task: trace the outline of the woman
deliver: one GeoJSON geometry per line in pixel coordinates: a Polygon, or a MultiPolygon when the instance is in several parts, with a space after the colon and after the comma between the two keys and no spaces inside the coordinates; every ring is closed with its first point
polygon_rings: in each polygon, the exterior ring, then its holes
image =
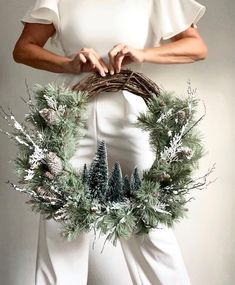
{"type": "MultiPolygon", "coordinates": [[[[206,58],[207,48],[197,29],[196,24],[205,12],[206,7],[193,0],[106,0],[102,1],[94,0],[37,0],[33,6],[29,9],[23,18],[24,28],[14,48],[13,55],[15,61],[39,69],[60,73],[55,81],[60,84],[72,86],[79,81],[90,72],[97,72],[104,77],[108,72],[112,75],[126,67],[136,71],[141,71],[142,65],[146,62],[158,64],[179,63],[192,63],[206,58]],[[44,46],[50,36],[53,44],[60,43],[65,55],[59,55],[45,49],[44,46]]],[[[108,155],[108,163],[111,167],[116,160],[120,162],[123,173],[130,175],[135,165],[142,170],[151,166],[154,156],[150,148],[148,135],[133,126],[140,111],[146,111],[146,106],[142,98],[134,95],[127,91],[101,93],[89,102],[88,111],[89,117],[86,124],[86,134],[79,144],[79,148],[71,159],[71,164],[79,169],[85,163],[89,164],[94,156],[97,138],[106,140],[108,155]]],[[[152,230],[143,243],[136,235],[129,241],[120,239],[117,248],[112,247],[106,258],[112,255],[119,258],[120,266],[127,266],[133,284],[156,285],[191,285],[182,257],[179,247],[172,230],[163,226],[162,228],[152,230]]],[[[46,221],[41,217],[40,222],[35,285],[56,285],[87,285],[89,247],[92,233],[82,234],[73,242],[64,241],[58,234],[58,224],[54,221],[46,221]]],[[[100,269],[105,261],[101,255],[95,255],[100,269]]],[[[114,270],[110,266],[106,272],[114,270]]]]}

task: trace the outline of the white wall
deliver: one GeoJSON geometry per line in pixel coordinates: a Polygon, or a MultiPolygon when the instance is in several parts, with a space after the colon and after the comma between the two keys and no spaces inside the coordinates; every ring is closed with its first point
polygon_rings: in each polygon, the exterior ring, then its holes
{"type": "MultiPolygon", "coordinates": [[[[235,114],[234,93],[234,71],[235,57],[234,53],[235,35],[234,30],[235,4],[231,1],[208,0],[199,2],[207,6],[207,11],[198,25],[199,30],[208,45],[209,53],[206,60],[192,64],[172,65],[163,65],[145,64],[144,71],[166,89],[174,90],[179,94],[185,94],[187,80],[191,79],[192,85],[198,89],[198,95],[205,103],[207,107],[207,114],[200,126],[205,138],[205,143],[209,153],[201,161],[198,175],[203,173],[216,161],[216,168],[212,177],[218,179],[207,190],[193,193],[196,199],[191,202],[188,217],[175,227],[175,233],[180,245],[191,280],[193,285],[233,285],[235,278],[235,250],[234,246],[235,226],[234,220],[235,210],[234,204],[235,196],[233,181],[235,154],[234,148],[235,132],[233,124],[235,114]]],[[[11,165],[7,162],[14,157],[15,148],[5,136],[1,135],[0,172],[0,279],[0,285],[32,285],[34,276],[38,221],[38,216],[32,213],[30,209],[25,206],[25,196],[14,191],[4,182],[8,179],[15,181],[11,165]]],[[[28,67],[14,63],[11,54],[15,42],[22,28],[19,22],[20,18],[24,13],[31,1],[27,0],[15,1],[1,0],[0,31],[1,35],[0,62],[0,87],[1,105],[5,107],[9,104],[19,119],[23,119],[23,115],[27,110],[19,96],[24,96],[25,92],[25,77],[31,87],[35,83],[47,83],[56,75],[44,71],[34,70],[28,67]]],[[[89,285],[101,285],[94,280],[94,276],[98,274],[93,266],[89,278],[89,285]]],[[[119,284],[127,285],[125,276],[123,282],[119,280],[119,284]]]]}

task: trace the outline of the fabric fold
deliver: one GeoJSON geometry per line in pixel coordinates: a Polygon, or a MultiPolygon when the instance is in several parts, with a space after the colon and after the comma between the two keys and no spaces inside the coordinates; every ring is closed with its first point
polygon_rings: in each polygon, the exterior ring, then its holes
{"type": "Polygon", "coordinates": [[[166,40],[189,28],[192,24],[196,25],[196,24],[201,18],[204,14],[206,10],[206,7],[194,0],[153,0],[153,6],[150,20],[155,37],[155,42],[159,42],[159,38],[165,40],[166,40]]]}

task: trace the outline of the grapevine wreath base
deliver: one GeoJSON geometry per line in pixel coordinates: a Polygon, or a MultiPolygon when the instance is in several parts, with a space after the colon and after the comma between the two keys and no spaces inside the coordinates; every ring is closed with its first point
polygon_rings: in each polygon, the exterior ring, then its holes
{"type": "Polygon", "coordinates": [[[42,213],[46,219],[53,219],[61,224],[60,235],[70,240],[75,239],[79,233],[93,229],[107,235],[105,240],[111,240],[116,247],[117,237],[129,239],[132,234],[147,234],[151,228],[157,228],[159,224],[164,224],[170,227],[186,215],[187,210],[186,205],[193,197],[186,197],[192,189],[204,189],[208,186],[207,177],[212,172],[213,166],[204,176],[197,178],[192,178],[193,171],[198,167],[198,160],[205,154],[200,133],[195,128],[204,115],[196,120],[195,116],[198,100],[195,96],[195,91],[188,82],[187,98],[177,98],[173,92],[164,91],[142,73],[125,69],[114,75],[108,75],[104,78],[97,73],[87,77],[82,80],[72,88],[50,84],[43,86],[37,85],[33,90],[36,102],[34,103],[28,89],[29,101],[24,100],[29,109],[29,113],[25,115],[25,123],[19,123],[11,111],[7,112],[1,107],[1,115],[13,129],[12,133],[0,130],[17,144],[18,148],[15,164],[20,186],[8,181],[15,190],[25,193],[30,198],[25,202],[30,205],[33,211],[42,213]],[[86,109],[90,98],[101,92],[114,92],[119,90],[129,90],[133,95],[141,96],[147,105],[148,109],[146,113],[140,113],[135,125],[150,134],[150,144],[156,156],[151,168],[140,172],[136,166],[130,178],[122,173],[121,166],[117,160],[110,172],[107,162],[107,152],[105,140],[97,140],[97,150],[93,160],[89,166],[85,164],[82,169],[76,170],[72,167],[69,161],[79,146],[79,140],[84,136],[84,127],[87,117],[86,109]]]}

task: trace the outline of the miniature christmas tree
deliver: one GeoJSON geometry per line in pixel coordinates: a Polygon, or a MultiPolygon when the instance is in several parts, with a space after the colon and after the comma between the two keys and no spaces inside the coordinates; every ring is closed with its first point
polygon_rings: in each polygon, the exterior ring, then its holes
{"type": "Polygon", "coordinates": [[[86,162],[83,167],[82,176],[82,182],[83,184],[88,183],[88,170],[86,162]]]}
{"type": "Polygon", "coordinates": [[[113,169],[109,179],[108,186],[109,184],[109,191],[107,197],[108,200],[112,202],[116,202],[121,201],[123,197],[122,174],[120,163],[117,161],[115,161],[113,169]]]}
{"type": "Polygon", "coordinates": [[[88,183],[90,191],[93,197],[98,199],[101,202],[105,202],[106,192],[107,194],[108,188],[108,169],[107,154],[106,145],[104,140],[98,140],[97,147],[97,151],[94,159],[91,164],[88,175],[88,183]]]}
{"type": "Polygon", "coordinates": [[[137,191],[140,188],[141,184],[141,180],[139,176],[138,169],[136,166],[134,169],[134,171],[131,176],[130,189],[131,193],[134,194],[136,190],[137,191]]]}
{"type": "Polygon", "coordinates": [[[123,195],[126,197],[130,198],[130,183],[127,175],[125,175],[123,181],[123,188],[122,192],[123,190],[123,195]]]}
{"type": "Polygon", "coordinates": [[[90,198],[92,197],[91,192],[89,186],[89,171],[87,167],[87,164],[85,163],[82,170],[81,177],[82,183],[84,186],[84,188],[85,194],[87,198],[90,197],[90,198]]]}

